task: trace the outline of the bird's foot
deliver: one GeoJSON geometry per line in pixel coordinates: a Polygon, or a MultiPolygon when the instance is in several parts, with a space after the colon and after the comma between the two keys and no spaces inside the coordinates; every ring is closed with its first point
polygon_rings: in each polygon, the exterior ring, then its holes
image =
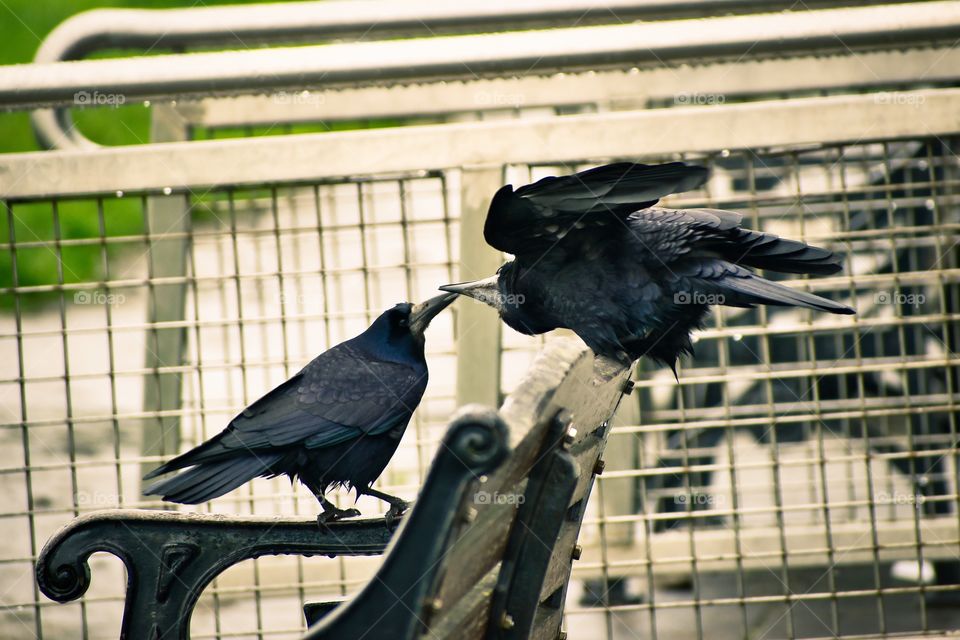
{"type": "Polygon", "coordinates": [[[388,527],[391,527],[397,519],[401,517],[410,507],[411,503],[401,500],[389,503],[391,504],[389,510],[384,514],[385,521],[388,527]]]}
{"type": "Polygon", "coordinates": [[[360,516],[361,512],[357,508],[341,509],[333,507],[334,508],[327,508],[317,516],[318,525],[322,528],[331,523],[342,519],[360,516]]]}

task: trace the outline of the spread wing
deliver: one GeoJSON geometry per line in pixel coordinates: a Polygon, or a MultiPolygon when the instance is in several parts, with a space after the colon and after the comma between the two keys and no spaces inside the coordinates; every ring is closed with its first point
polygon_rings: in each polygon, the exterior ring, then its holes
{"type": "Polygon", "coordinates": [[[674,301],[674,305],[661,305],[661,309],[669,309],[679,317],[692,314],[690,305],[722,304],[748,307],[760,304],[780,306],[797,306],[844,314],[853,313],[852,309],[834,301],[771,281],[757,275],[752,269],[816,275],[833,274],[841,269],[841,259],[828,249],[740,227],[742,217],[737,213],[712,209],[675,210],[663,209],[648,209],[633,214],[628,221],[631,233],[625,236],[631,250],[620,254],[619,271],[631,275],[623,276],[625,283],[632,277],[638,279],[638,286],[629,289],[639,299],[635,302],[674,301]]]}
{"type": "MultiPolygon", "coordinates": [[[[711,262],[716,259],[739,266],[788,273],[818,275],[828,275],[838,272],[842,267],[840,258],[830,250],[766,233],[741,228],[742,216],[735,212],[713,209],[692,209],[680,210],[653,208],[637,212],[629,218],[629,230],[645,251],[636,252],[640,258],[647,252],[656,261],[665,262],[684,259],[711,262]]],[[[709,272],[715,267],[705,267],[709,272]]]]}
{"type": "Polygon", "coordinates": [[[654,165],[616,163],[561,177],[549,177],[514,190],[510,184],[501,188],[492,199],[484,229],[484,237],[491,246],[514,255],[541,251],[572,233],[583,232],[603,233],[606,229],[622,231],[624,226],[619,223],[632,213],[651,206],[664,196],[697,188],[706,181],[708,174],[706,168],[677,163],[654,165]]]}

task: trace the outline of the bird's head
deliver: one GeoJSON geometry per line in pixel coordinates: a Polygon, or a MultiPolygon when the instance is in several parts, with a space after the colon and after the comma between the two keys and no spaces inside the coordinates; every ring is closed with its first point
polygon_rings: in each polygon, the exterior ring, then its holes
{"type": "Polygon", "coordinates": [[[445,293],[429,299],[421,303],[414,305],[407,304],[406,318],[400,318],[400,326],[407,328],[410,334],[422,344],[424,340],[424,334],[431,321],[437,315],[453,302],[457,296],[452,293],[445,293]]]}
{"type": "Polygon", "coordinates": [[[554,320],[544,314],[538,301],[530,297],[528,288],[519,286],[519,270],[515,261],[504,263],[495,275],[485,279],[441,286],[440,290],[467,296],[496,309],[504,322],[516,331],[528,335],[534,335],[555,329],[559,326],[554,320]]]}
{"type": "Polygon", "coordinates": [[[470,297],[494,308],[502,313],[507,306],[505,296],[501,290],[499,271],[496,275],[480,280],[445,285],[441,286],[440,290],[470,297]]]}
{"type": "Polygon", "coordinates": [[[354,346],[387,359],[391,356],[406,358],[411,357],[422,358],[425,338],[424,334],[432,319],[456,299],[456,294],[446,293],[416,305],[408,302],[400,303],[382,313],[362,334],[353,339],[354,346]]]}

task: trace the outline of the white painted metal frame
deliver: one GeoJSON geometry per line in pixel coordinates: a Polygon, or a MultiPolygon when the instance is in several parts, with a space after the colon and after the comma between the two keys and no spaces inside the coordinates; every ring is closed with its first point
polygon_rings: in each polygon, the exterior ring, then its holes
{"type": "Polygon", "coordinates": [[[960,89],[934,89],[900,93],[895,101],[873,94],[806,98],[716,106],[711,108],[693,107],[473,123],[440,124],[387,129],[147,145],[79,151],[33,152],[0,156],[0,196],[13,199],[142,191],[182,190],[223,185],[252,185],[276,182],[314,181],[329,178],[489,165],[572,162],[587,158],[626,157],[654,154],[699,153],[724,149],[809,145],[951,134],[960,131],[960,89]]]}
{"type": "Polygon", "coordinates": [[[523,110],[541,107],[545,108],[595,106],[602,110],[631,110],[657,102],[678,106],[735,102],[743,97],[770,96],[815,92],[853,92],[898,87],[915,87],[955,83],[960,79],[960,52],[952,47],[901,51],[879,51],[833,56],[716,62],[711,64],[577,73],[535,77],[480,79],[464,82],[439,82],[389,87],[370,87],[292,92],[278,94],[204,99],[196,103],[181,103],[181,112],[190,125],[205,127],[250,126],[308,122],[389,118],[445,116],[452,114],[523,110]]]}
{"type": "Polygon", "coordinates": [[[772,57],[952,44],[960,35],[960,4],[949,1],[817,10],[792,13],[787,20],[781,13],[521,32],[228,52],[181,54],[129,59],[94,60],[0,67],[0,107],[10,109],[76,104],[76,94],[83,91],[124,96],[126,100],[254,93],[272,90],[354,86],[358,83],[393,83],[508,75],[512,73],[541,75],[556,71],[590,70],[711,60],[772,57]]]}

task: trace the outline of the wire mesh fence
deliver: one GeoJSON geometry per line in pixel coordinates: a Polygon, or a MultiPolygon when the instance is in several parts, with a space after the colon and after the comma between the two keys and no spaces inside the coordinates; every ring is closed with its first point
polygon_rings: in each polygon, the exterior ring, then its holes
{"type": "Polygon", "coordinates": [[[592,532],[593,552],[574,572],[589,579],[583,602],[594,606],[567,612],[570,618],[605,615],[607,635],[682,636],[713,637],[836,637],[957,629],[955,616],[948,613],[958,594],[957,432],[955,406],[957,160],[955,138],[865,142],[777,152],[724,151],[708,159],[715,169],[709,197],[689,196],[696,204],[741,211],[753,227],[830,246],[846,255],[843,274],[806,283],[820,294],[846,301],[859,311],[855,319],[842,321],[788,309],[718,309],[696,343],[696,356],[684,362],[677,385],[667,371],[640,374],[639,423],[613,430],[611,449],[629,448],[628,467],[600,477],[600,492],[633,492],[634,516],[599,512],[592,532]]]}
{"type": "MultiPolygon", "coordinates": [[[[84,199],[8,203],[5,210],[11,240],[5,246],[14,281],[3,291],[10,304],[1,340],[8,366],[1,384],[4,397],[3,433],[8,445],[18,449],[0,472],[7,494],[3,516],[11,532],[3,562],[10,586],[4,604],[5,614],[21,620],[36,616],[36,632],[81,628],[109,634],[91,623],[89,609],[104,608],[94,619],[116,621],[123,580],[98,584],[83,604],[45,610],[31,587],[33,561],[41,544],[70,517],[105,507],[159,505],[140,496],[140,474],[184,447],[190,447],[218,432],[237,412],[323,350],[362,331],[381,310],[401,300],[426,298],[440,281],[452,281],[457,213],[449,208],[449,177],[419,174],[391,179],[164,194],[156,197],[119,193],[84,199]],[[64,230],[76,216],[95,216],[99,222],[95,237],[77,237],[64,230]],[[41,280],[47,262],[57,264],[54,283],[21,282],[20,272],[41,280]],[[37,233],[39,217],[49,216],[49,235],[37,233]],[[174,216],[161,219],[160,204],[173,208],[174,216]],[[112,234],[111,223],[130,226],[121,234],[112,234]]],[[[454,354],[452,322],[442,317],[432,329],[428,348],[435,379],[403,446],[382,482],[411,497],[421,480],[447,417],[454,408],[452,366],[454,354]]],[[[315,512],[315,500],[278,481],[264,481],[208,507],[219,512],[267,514],[315,512]]],[[[233,593],[256,593],[257,628],[264,628],[257,570],[250,586],[242,576],[233,593]]],[[[305,583],[317,579],[296,562],[300,596],[305,583]]],[[[298,628],[299,607],[290,607],[283,627],[298,628]]],[[[274,594],[286,580],[273,575],[265,592],[274,594]]],[[[319,574],[345,588],[348,583],[326,569],[319,574]]],[[[362,500],[365,512],[378,507],[362,500]]]]}
{"type": "MultiPolygon", "coordinates": [[[[917,133],[876,139],[867,128],[843,143],[732,146],[622,158],[648,162],[682,159],[709,165],[713,176],[704,189],[665,200],[669,206],[708,206],[742,212],[749,227],[832,247],[845,256],[843,273],[795,284],[857,308],[855,318],[822,317],[803,310],[717,308],[675,380],[670,372],[640,365],[637,388],[613,429],[607,463],[582,533],[583,559],[576,564],[566,623],[572,638],[755,638],[917,634],[960,628],[948,604],[960,597],[960,519],[955,411],[960,221],[957,137],[917,133]]],[[[464,171],[439,164],[428,170],[230,185],[231,146],[215,151],[228,177],[215,187],[173,185],[159,190],[102,190],[88,196],[18,197],[4,200],[0,262],[10,273],[0,290],[0,436],[8,453],[0,467],[0,514],[8,534],[0,550],[3,629],[14,637],[110,637],[118,629],[123,591],[122,566],[114,558],[93,558],[94,587],[78,604],[58,605],[43,599],[33,585],[33,562],[43,541],[75,515],[107,507],[161,506],[140,496],[140,474],[219,431],[235,413],[330,345],[357,334],[387,305],[430,297],[438,284],[459,279],[464,171]]],[[[221,576],[202,597],[193,621],[193,637],[299,637],[302,602],[355,592],[377,566],[377,558],[323,559],[266,558],[238,565],[221,576]]],[[[432,377],[427,395],[379,486],[413,498],[456,400],[457,340],[454,310],[437,318],[426,341],[432,377]]],[[[315,514],[313,497],[277,479],[258,481],[199,509],[224,513],[315,514]]],[[[556,164],[491,161],[505,182],[517,184],[621,158],[587,153],[556,164]]],[[[541,341],[503,329],[498,375],[502,394],[517,383],[541,341]]],[[[358,506],[369,514],[383,506],[365,497],[358,506]]],[[[510,119],[544,113],[510,109],[510,119]]]]}

